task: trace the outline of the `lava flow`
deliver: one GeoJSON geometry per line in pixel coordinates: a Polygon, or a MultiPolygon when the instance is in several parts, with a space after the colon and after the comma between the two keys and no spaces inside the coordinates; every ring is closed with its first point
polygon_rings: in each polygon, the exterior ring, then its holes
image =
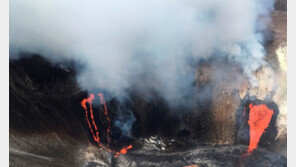
{"type": "Polygon", "coordinates": [[[273,110],[269,109],[265,104],[255,105],[253,105],[252,102],[249,106],[250,110],[249,115],[249,119],[248,123],[250,128],[250,139],[248,151],[249,153],[256,149],[262,135],[265,131],[266,128],[268,127],[272,117],[273,113],[274,113],[273,110]]]}
{"type": "MultiPolygon", "coordinates": [[[[100,141],[98,128],[95,122],[93,114],[92,102],[94,99],[94,94],[90,94],[88,98],[83,99],[81,102],[81,106],[84,108],[85,112],[85,117],[89,128],[93,138],[98,144],[98,146],[109,152],[116,155],[113,156],[116,157],[121,154],[126,154],[128,150],[132,148],[132,145],[130,145],[121,149],[119,152],[114,151],[108,148],[103,146],[100,141]],[[86,103],[90,104],[89,105],[90,114],[91,122],[89,119],[88,114],[89,116],[87,108],[86,103]],[[93,126],[94,128],[94,129],[92,128],[93,126]]],[[[106,105],[103,94],[98,94],[101,103],[104,107],[103,108],[103,112],[108,122],[107,133],[107,145],[108,147],[111,140],[110,137],[110,127],[111,121],[109,117],[108,116],[107,106],[106,105]]]]}

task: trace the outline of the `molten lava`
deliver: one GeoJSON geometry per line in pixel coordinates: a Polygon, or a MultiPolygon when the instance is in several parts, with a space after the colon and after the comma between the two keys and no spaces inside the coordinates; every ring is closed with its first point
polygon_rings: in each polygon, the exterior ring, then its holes
{"type": "Polygon", "coordinates": [[[252,102],[249,106],[250,110],[249,115],[249,119],[248,123],[250,128],[250,139],[248,151],[249,153],[256,149],[262,135],[265,131],[265,130],[269,125],[270,122],[272,118],[273,112],[274,114],[273,110],[269,109],[265,104],[255,105],[252,104],[252,102]]]}
{"type": "Polygon", "coordinates": [[[103,112],[106,117],[107,121],[108,121],[107,136],[107,143],[109,144],[111,140],[110,137],[110,129],[111,121],[109,117],[108,118],[108,113],[105,101],[103,95],[104,94],[98,94],[99,98],[100,96],[100,101],[103,106],[104,104],[104,110],[103,111],[105,112],[103,112]]]}
{"type": "MultiPolygon", "coordinates": [[[[81,102],[81,106],[84,108],[85,112],[85,118],[93,138],[98,144],[98,146],[104,149],[113,154],[115,154],[114,157],[116,157],[121,154],[126,154],[128,150],[132,148],[132,145],[130,145],[121,149],[119,152],[117,152],[103,146],[100,141],[98,128],[95,122],[94,116],[93,115],[93,111],[92,102],[94,99],[94,94],[90,94],[88,98],[82,100],[81,102]],[[88,103],[90,112],[89,114],[87,109],[86,103],[88,103]],[[91,121],[90,122],[88,114],[89,115],[90,114],[91,121]]],[[[110,127],[111,121],[108,115],[108,113],[106,103],[102,94],[98,94],[101,103],[104,107],[103,108],[103,112],[106,117],[107,122],[108,120],[107,135],[107,146],[109,146],[111,140],[110,135],[110,127]]]]}
{"type": "Polygon", "coordinates": [[[121,154],[126,154],[128,149],[131,149],[132,147],[132,145],[130,145],[126,147],[121,149],[119,152],[118,151],[114,157],[116,157],[121,154]]]}

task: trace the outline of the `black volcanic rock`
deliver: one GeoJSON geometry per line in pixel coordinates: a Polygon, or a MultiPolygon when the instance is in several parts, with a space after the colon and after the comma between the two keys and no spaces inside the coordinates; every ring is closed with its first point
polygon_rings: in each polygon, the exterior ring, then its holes
{"type": "MultiPolygon", "coordinates": [[[[286,166],[286,158],[266,150],[259,149],[249,156],[242,158],[243,153],[247,150],[247,146],[195,146],[203,143],[209,139],[207,130],[215,123],[207,116],[192,112],[187,121],[183,125],[181,119],[167,113],[170,109],[163,100],[156,95],[152,101],[146,103],[136,91],[131,93],[130,101],[121,104],[116,99],[106,100],[111,119],[117,117],[120,112],[119,108],[132,111],[135,116],[136,120],[132,128],[132,139],[121,135],[120,129],[113,127],[111,134],[114,148],[119,149],[127,143],[132,143],[134,148],[125,155],[121,155],[117,158],[112,158],[111,154],[99,148],[92,138],[85,120],[84,112],[80,104],[83,98],[87,97],[87,93],[80,90],[75,79],[76,75],[73,65],[67,68],[58,64],[53,64],[38,55],[34,55],[10,61],[9,74],[9,104],[10,112],[9,116],[10,126],[10,166],[17,166],[182,166],[195,164],[201,166],[254,166],[258,164],[268,166],[275,164],[279,166],[286,166]],[[162,138],[170,138],[159,143],[164,147],[164,151],[155,151],[150,145],[143,147],[144,143],[138,140],[159,134],[159,137],[154,140],[162,140],[162,138]]],[[[104,132],[105,124],[103,113],[95,115],[100,132],[104,132]]],[[[206,112],[212,101],[208,100],[198,107],[206,112]]],[[[101,106],[95,106],[94,113],[101,113],[101,106]]],[[[103,144],[106,139],[102,137],[103,144]]]]}
{"type": "Polygon", "coordinates": [[[76,137],[84,136],[82,112],[80,111],[79,100],[86,95],[78,89],[75,79],[75,73],[71,70],[69,71],[62,68],[57,65],[53,65],[43,58],[36,55],[34,56],[24,58],[10,62],[9,73],[9,106],[10,112],[9,116],[10,124],[10,128],[16,130],[28,133],[54,131],[60,131],[76,137]]]}

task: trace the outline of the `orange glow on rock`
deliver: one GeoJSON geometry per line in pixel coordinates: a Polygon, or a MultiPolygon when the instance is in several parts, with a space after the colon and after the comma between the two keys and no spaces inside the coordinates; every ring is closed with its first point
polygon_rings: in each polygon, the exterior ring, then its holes
{"type": "Polygon", "coordinates": [[[274,113],[273,110],[269,109],[265,104],[255,105],[253,105],[252,102],[249,106],[250,109],[249,114],[249,119],[248,123],[250,128],[250,139],[248,151],[249,153],[251,152],[258,147],[258,144],[262,135],[265,131],[266,128],[268,127],[272,117],[273,113],[274,113]]]}
{"type": "Polygon", "coordinates": [[[114,157],[116,157],[121,154],[126,154],[128,149],[131,149],[132,147],[132,145],[130,145],[126,147],[121,149],[119,152],[118,151],[114,157]]]}
{"type": "Polygon", "coordinates": [[[105,102],[103,94],[98,94],[99,98],[100,96],[100,100],[101,104],[105,107],[104,108],[103,112],[106,117],[107,121],[108,121],[107,136],[107,142],[109,146],[110,141],[111,143],[110,134],[110,129],[111,121],[109,117],[108,116],[108,111],[106,106],[106,102],[105,102]]]}
{"type": "MultiPolygon", "coordinates": [[[[116,157],[121,154],[126,154],[128,150],[132,148],[132,145],[130,145],[121,149],[119,152],[114,151],[108,148],[103,146],[100,142],[99,134],[97,124],[96,126],[95,120],[93,114],[93,110],[92,101],[93,101],[95,96],[94,94],[90,94],[88,98],[86,98],[81,101],[81,105],[85,111],[85,118],[93,138],[98,144],[98,146],[109,152],[116,155],[113,156],[116,157]],[[88,109],[86,105],[87,102],[89,104],[89,108],[90,114],[89,112],[88,114],[88,109]],[[90,115],[91,121],[89,120],[89,113],[90,115]],[[94,129],[92,128],[93,126],[94,128],[94,129]]],[[[103,94],[98,94],[101,103],[104,107],[103,108],[103,112],[108,122],[107,133],[107,145],[108,147],[111,141],[110,135],[110,131],[111,121],[108,115],[108,112],[105,100],[103,94]]]]}

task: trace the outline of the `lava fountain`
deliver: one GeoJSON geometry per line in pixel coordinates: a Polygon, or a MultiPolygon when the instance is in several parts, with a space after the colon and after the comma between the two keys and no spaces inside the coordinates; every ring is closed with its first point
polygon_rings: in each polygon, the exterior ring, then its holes
{"type": "Polygon", "coordinates": [[[248,152],[250,153],[251,152],[258,147],[258,144],[262,135],[265,131],[266,128],[268,127],[274,113],[273,110],[269,109],[265,104],[255,105],[251,103],[249,105],[250,110],[249,113],[249,120],[248,122],[250,130],[250,136],[248,152]]]}

